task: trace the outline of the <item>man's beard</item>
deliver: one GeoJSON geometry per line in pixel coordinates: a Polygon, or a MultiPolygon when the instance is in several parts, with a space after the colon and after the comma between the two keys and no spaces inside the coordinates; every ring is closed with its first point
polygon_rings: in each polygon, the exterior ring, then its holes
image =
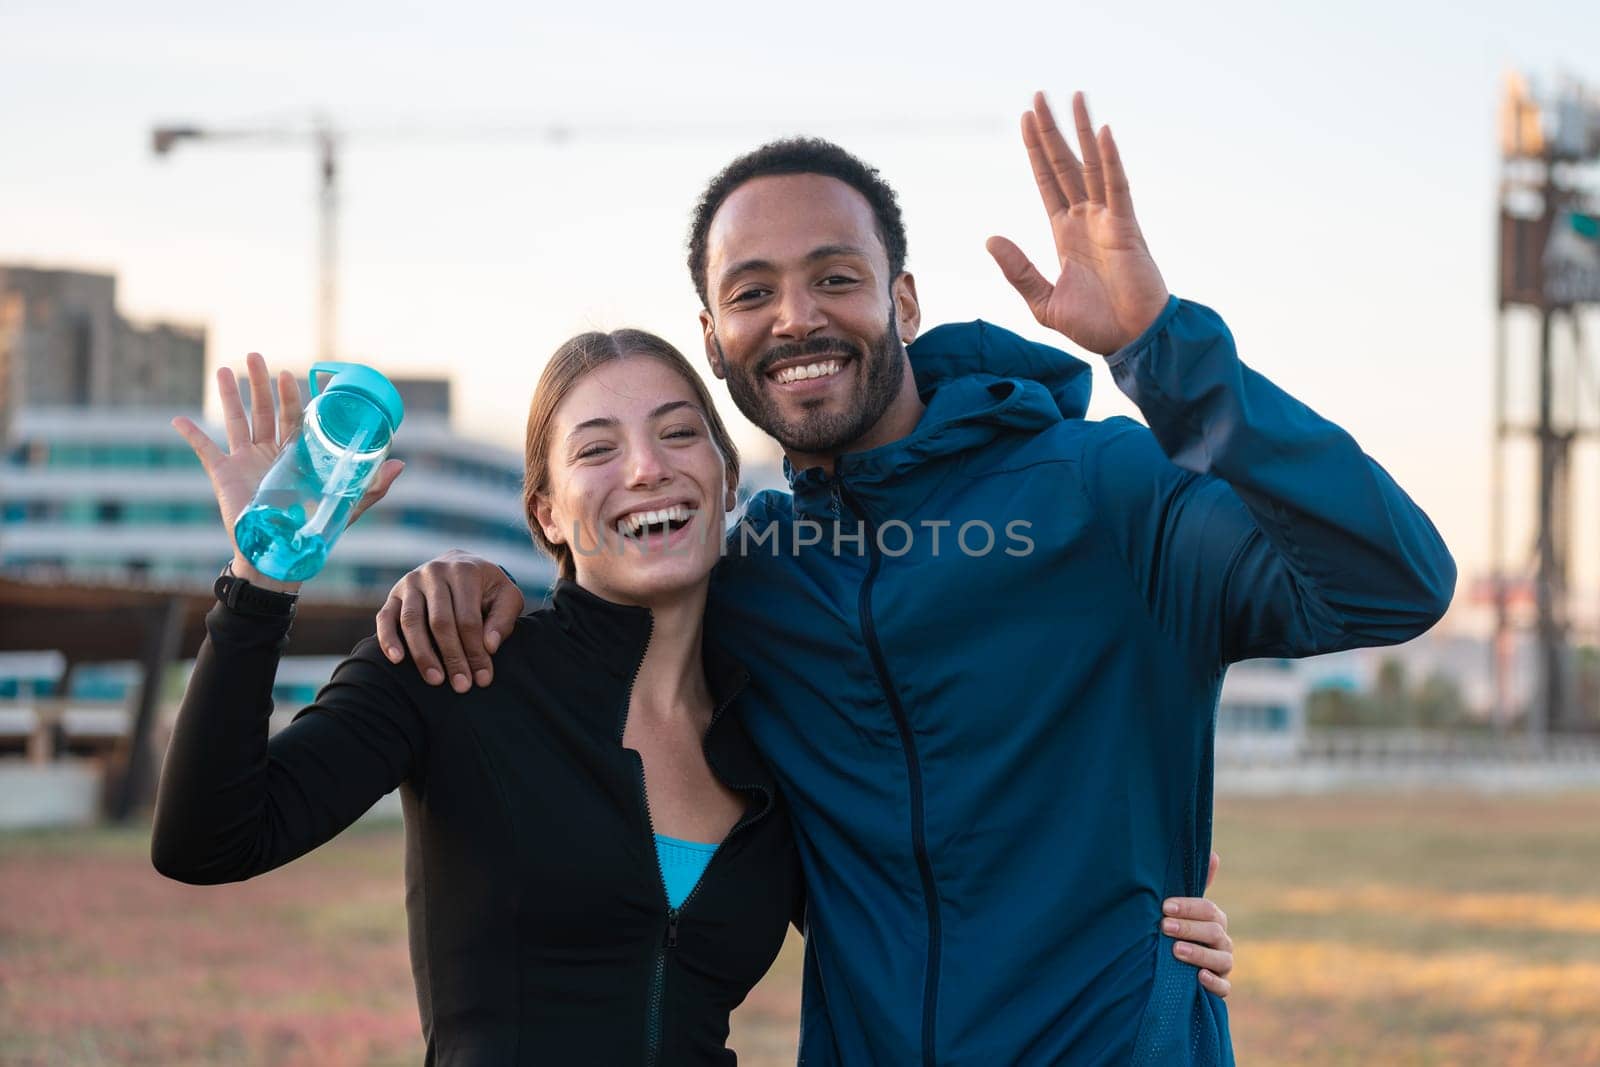
{"type": "Polygon", "coordinates": [[[806,454],[837,454],[864,436],[880,421],[902,387],[906,367],[905,350],[892,316],[885,330],[866,354],[857,346],[838,338],[820,337],[803,342],[778,345],[766,350],[753,368],[744,371],[730,365],[723,354],[727,384],[734,403],[747,419],[778,441],[785,451],[806,454]],[[813,355],[822,359],[831,355],[852,358],[859,364],[857,393],[846,410],[833,412],[815,410],[824,402],[815,400],[797,416],[786,416],[773,396],[767,370],[777,362],[813,355]]]}

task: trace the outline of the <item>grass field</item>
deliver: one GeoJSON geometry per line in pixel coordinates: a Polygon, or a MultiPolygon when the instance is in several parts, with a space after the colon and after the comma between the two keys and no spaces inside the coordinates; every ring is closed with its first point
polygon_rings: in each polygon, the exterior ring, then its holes
{"type": "MultiPolygon", "coordinates": [[[[1229,912],[1239,955],[1231,1007],[1236,1048],[1241,1064],[1370,1065],[1600,1065],[1600,795],[1498,798],[1426,795],[1222,800],[1216,840],[1225,862],[1214,894],[1229,912]]],[[[400,1064],[420,1062],[420,1044],[405,944],[400,835],[396,827],[359,828],[284,870],[241,886],[205,890],[168,883],[150,871],[142,830],[0,835],[0,1064],[400,1064]]],[[[799,975],[798,945],[794,941],[736,1019],[733,1044],[746,1065],[792,1064],[799,975]]]]}

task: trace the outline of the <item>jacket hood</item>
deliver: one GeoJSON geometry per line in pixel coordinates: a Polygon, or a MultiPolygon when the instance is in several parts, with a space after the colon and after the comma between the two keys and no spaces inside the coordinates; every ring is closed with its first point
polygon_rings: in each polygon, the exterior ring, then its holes
{"type": "MultiPolygon", "coordinates": [[[[1004,432],[1036,433],[1064,420],[1084,417],[1092,381],[1089,365],[1064,352],[981,321],[937,326],[908,347],[915,382],[926,409],[915,430],[906,437],[874,449],[840,456],[835,464],[838,475],[861,488],[896,482],[930,459],[979,448],[1004,432]]],[[[785,459],[784,468],[799,510],[810,515],[829,510],[832,479],[820,467],[796,472],[785,459]]]]}
{"type": "Polygon", "coordinates": [[[937,326],[907,347],[919,393],[926,403],[933,392],[944,383],[973,374],[985,374],[1000,378],[1014,378],[1035,381],[1048,391],[1063,419],[1084,418],[1093,384],[1090,365],[1055,347],[1032,341],[981,320],[937,326]]]}

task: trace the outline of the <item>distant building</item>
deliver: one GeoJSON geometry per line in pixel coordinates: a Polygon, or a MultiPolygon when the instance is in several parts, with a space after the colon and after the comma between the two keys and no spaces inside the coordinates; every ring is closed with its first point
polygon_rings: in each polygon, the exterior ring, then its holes
{"type": "MultiPolygon", "coordinates": [[[[208,480],[189,447],[168,424],[177,411],[55,408],[17,411],[0,466],[0,570],[33,580],[96,581],[206,588],[232,553],[208,480]]],[[[307,586],[307,594],[379,597],[411,568],[451,547],[463,548],[503,563],[529,591],[542,591],[553,578],[551,564],[533,547],[521,504],[522,461],[516,452],[457,436],[441,418],[408,417],[390,454],[407,462],[407,469],[385,500],[362,517],[340,540],[322,573],[307,586]]],[[[222,440],[221,428],[208,428],[214,439],[222,440]]],[[[200,422],[199,410],[184,412],[200,422]]]]}
{"type": "Polygon", "coordinates": [[[1255,659],[1232,664],[1225,675],[1217,712],[1216,744],[1219,758],[1249,759],[1258,758],[1282,759],[1292,757],[1301,750],[1306,734],[1306,705],[1311,686],[1302,661],[1283,659],[1255,659]]]}
{"type": "Polygon", "coordinates": [[[151,407],[198,406],[194,392],[207,386],[204,330],[198,328],[163,322],[145,325],[123,320],[119,324],[119,341],[111,367],[109,396],[118,407],[151,407]]]}
{"type": "Polygon", "coordinates": [[[124,319],[117,310],[115,276],[86,272],[0,265],[0,435],[7,434],[13,413],[24,407],[200,408],[206,387],[204,329],[167,323],[140,325],[124,319]]]}
{"type": "MultiPolygon", "coordinates": [[[[1301,659],[1257,659],[1233,664],[1226,674],[1219,703],[1217,729],[1218,753],[1240,756],[1289,755],[1301,750],[1308,733],[1307,702],[1313,692],[1338,689],[1353,694],[1372,693],[1386,661],[1401,664],[1409,685],[1415,686],[1436,675],[1448,678],[1459,690],[1468,713],[1489,724],[1494,703],[1490,639],[1440,628],[1400,645],[1359,648],[1301,659]]],[[[1506,697],[1510,713],[1519,716],[1532,696],[1534,644],[1528,639],[1505,649],[1511,685],[1506,697]]]]}
{"type": "MultiPolygon", "coordinates": [[[[205,426],[201,412],[209,390],[203,329],[167,323],[135,324],[117,312],[115,277],[91,272],[0,265],[0,571],[32,579],[207,588],[231,552],[207,479],[188,446],[170,426],[171,417],[184,413],[205,426]]],[[[466,548],[506,564],[531,591],[541,592],[553,578],[551,565],[532,545],[521,504],[522,460],[516,452],[459,436],[450,429],[451,389],[446,379],[395,378],[408,412],[391,454],[408,462],[406,471],[381,507],[371,510],[344,536],[323,572],[307,588],[309,594],[378,597],[412,567],[450,547],[466,548]]],[[[224,439],[219,427],[207,428],[213,439],[224,439]]],[[[241,393],[248,406],[248,384],[241,378],[241,393]]]]}
{"type": "Polygon", "coordinates": [[[452,412],[452,400],[451,383],[448,379],[430,378],[413,378],[392,376],[391,380],[400,394],[408,420],[421,416],[437,417],[447,420],[452,412]]]}

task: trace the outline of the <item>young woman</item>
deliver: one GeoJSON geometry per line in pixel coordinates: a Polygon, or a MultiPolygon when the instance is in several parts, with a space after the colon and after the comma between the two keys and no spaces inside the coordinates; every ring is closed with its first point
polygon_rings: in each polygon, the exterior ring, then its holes
{"type": "MultiPolygon", "coordinates": [[[[232,580],[250,583],[213,609],[162,775],[151,854],[158,871],[187,883],[239,881],[284,864],[333,837],[390,789],[400,788],[406,820],[408,927],[428,1063],[729,1064],[728,1016],[766,971],[803,906],[801,875],[782,798],[731,709],[746,676],[702,628],[708,584],[737,482],[738,457],[701,380],[677,350],[653,335],[627,330],[572,338],[551,357],[534,396],[527,428],[526,505],[534,538],[557,559],[561,577],[549,605],[522,617],[495,649],[495,684],[461,693],[427,684],[411,663],[390,663],[371,638],[361,643],[293,723],[269,739],[270,689],[292,616],[294,587],[266,579],[235,555],[232,580]]],[[[265,361],[250,356],[254,419],[246,418],[230,371],[218,372],[230,448],[225,453],[186,418],[175,421],[206,467],[229,530],[299,417],[295,382],[281,374],[276,434],[265,361]]],[[[399,472],[394,463],[381,473],[379,495],[399,472]]]]}

